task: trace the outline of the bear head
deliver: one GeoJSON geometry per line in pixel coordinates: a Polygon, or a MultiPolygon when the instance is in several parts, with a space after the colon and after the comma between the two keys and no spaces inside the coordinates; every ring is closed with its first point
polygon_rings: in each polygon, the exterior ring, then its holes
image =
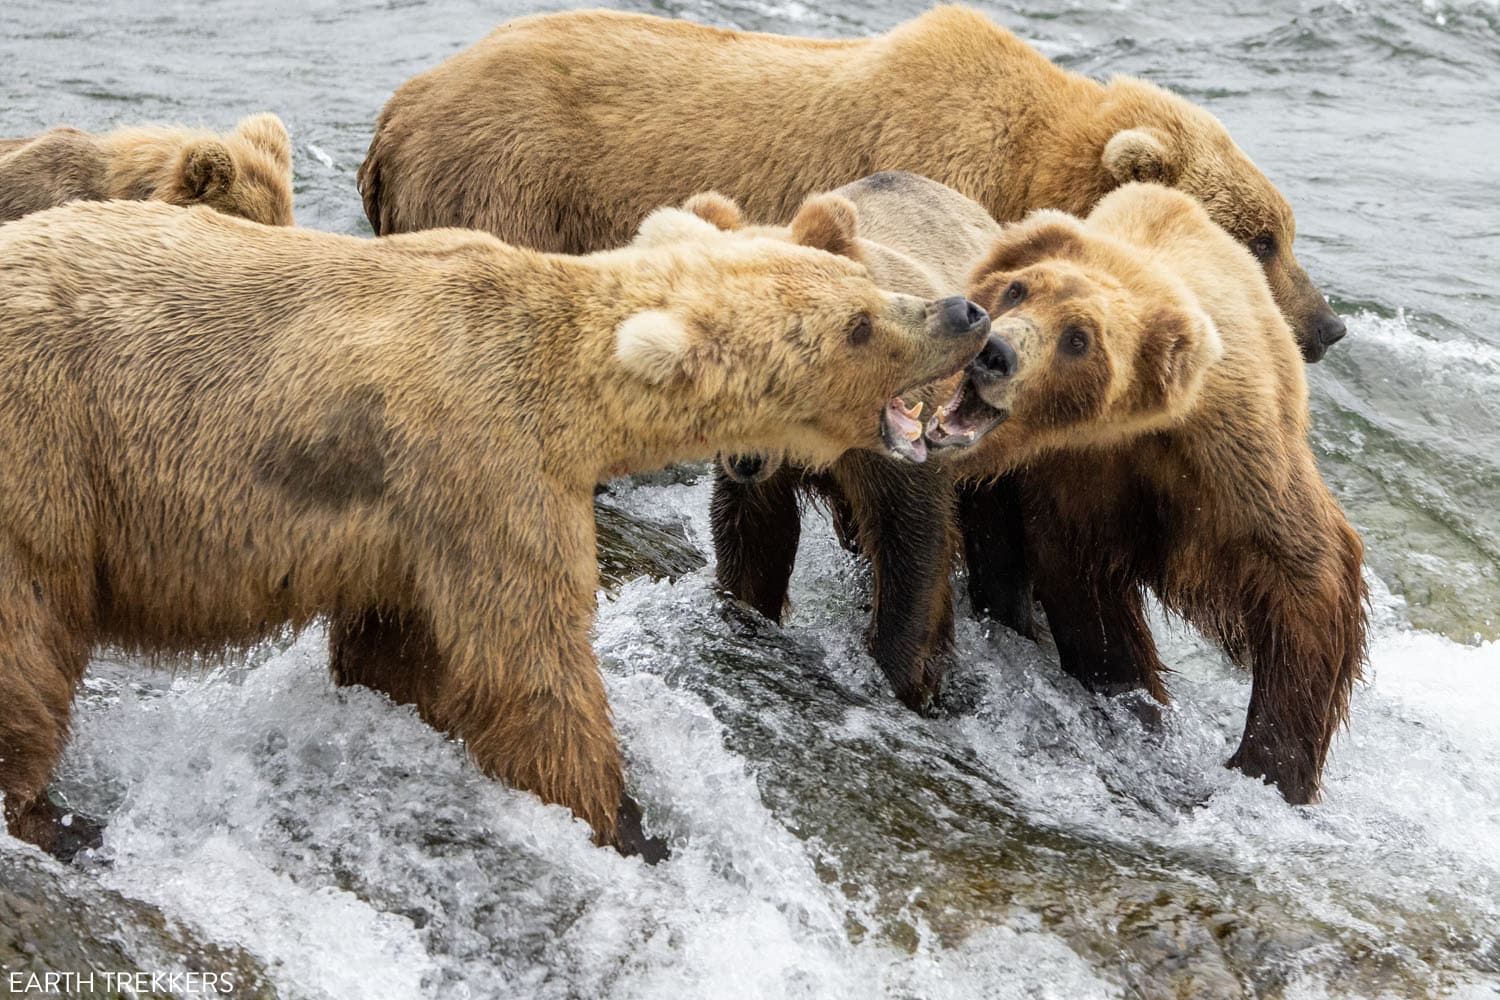
{"type": "Polygon", "coordinates": [[[667,255],[655,265],[671,277],[671,295],[632,313],[616,329],[615,359],[632,377],[659,389],[670,389],[675,406],[697,415],[703,437],[721,441],[733,452],[783,454],[805,466],[824,466],[852,447],[873,448],[915,462],[927,457],[919,409],[901,398],[914,388],[961,371],[987,341],[989,316],[961,296],[932,301],[880,289],[863,263],[845,253],[853,243],[856,221],[853,206],[839,199],[800,212],[790,240],[771,237],[756,229],[725,229],[705,219],[707,210],[660,209],[645,219],[631,248],[667,255]]]}
{"type": "Polygon", "coordinates": [[[1100,113],[1110,132],[1101,154],[1102,168],[1112,186],[1137,181],[1153,182],[1177,188],[1199,200],[1214,221],[1250,250],[1264,270],[1274,299],[1293,330],[1305,360],[1315,363],[1347,330],[1292,253],[1297,228],[1291,206],[1212,114],[1169,92],[1134,78],[1120,77],[1110,81],[1100,113]]]}
{"type": "Polygon", "coordinates": [[[207,134],[195,135],[184,142],[150,197],[184,206],[205,205],[223,213],[270,225],[293,225],[292,152],[290,138],[281,120],[273,114],[263,113],[243,119],[232,132],[221,136],[207,134]]]}
{"type": "Polygon", "coordinates": [[[1087,229],[1077,218],[1055,211],[1041,211],[1008,228],[977,267],[970,282],[970,295],[991,313],[995,332],[1013,351],[983,350],[955,394],[930,420],[927,435],[930,444],[964,453],[977,444],[971,459],[988,467],[1007,467],[1044,448],[1107,445],[1178,422],[1193,409],[1209,368],[1224,353],[1217,329],[1189,290],[1139,249],[1087,229]]]}

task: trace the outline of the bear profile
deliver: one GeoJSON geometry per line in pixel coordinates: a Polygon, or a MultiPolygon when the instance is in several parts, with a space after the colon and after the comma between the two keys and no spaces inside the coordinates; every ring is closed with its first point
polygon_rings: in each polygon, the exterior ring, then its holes
{"type": "Polygon", "coordinates": [[[546,250],[585,252],[621,245],[648,211],[712,188],[733,199],[758,221],[785,222],[806,196],[838,187],[875,171],[907,171],[949,185],[1004,223],[1046,207],[1084,216],[1106,193],[1127,182],[1150,181],[1179,188],[1203,203],[1214,220],[1255,253],[1309,361],[1318,359],[1346,330],[1294,256],[1295,218],[1286,200],[1209,112],[1139,79],[1118,76],[1104,84],[1065,70],[975,9],[937,6],[879,36],[835,41],[728,30],[630,12],[574,11],[518,18],[399,87],[382,111],[358,178],[366,212],[377,234],[456,225],[485,229],[505,240],[546,250]]]}
{"type": "Polygon", "coordinates": [[[728,234],[675,209],[651,224],[676,236],[587,257],[536,254],[474,231],[444,230],[372,240],[254,224],[199,207],[117,201],[73,203],[0,226],[0,497],[0,790],[12,833],[54,847],[59,833],[44,790],[66,740],[72,695],[97,644],[156,655],[242,648],[281,628],[331,618],[335,673],[361,670],[460,739],[482,771],[573,810],[601,843],[659,858],[628,795],[601,677],[589,641],[597,581],[592,492],[613,474],[734,450],[780,452],[815,468],[854,448],[886,449],[894,425],[910,445],[899,391],[958,372],[986,343],[988,319],[962,299],[936,302],[880,291],[861,264],[814,249],[728,234]]]}
{"type": "Polygon", "coordinates": [[[160,126],[127,127],[97,136],[63,126],[30,138],[0,140],[0,223],[76,200],[157,200],[180,206],[205,205],[219,211],[269,225],[293,224],[292,151],[286,128],[274,114],[262,113],[243,119],[233,131],[222,135],[202,130],[160,126]]]}

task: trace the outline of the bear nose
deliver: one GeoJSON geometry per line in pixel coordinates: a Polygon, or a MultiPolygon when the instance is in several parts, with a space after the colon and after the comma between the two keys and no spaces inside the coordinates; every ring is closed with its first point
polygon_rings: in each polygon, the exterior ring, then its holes
{"type": "Polygon", "coordinates": [[[987,330],[990,322],[989,314],[975,303],[960,296],[952,296],[940,300],[935,304],[940,321],[942,332],[953,335],[972,336],[987,330]]]}
{"type": "Polygon", "coordinates": [[[1326,347],[1335,343],[1344,337],[1347,332],[1347,327],[1343,320],[1331,311],[1327,311],[1317,322],[1316,331],[1319,342],[1326,347]]]}
{"type": "Polygon", "coordinates": [[[729,457],[726,461],[726,468],[737,481],[744,483],[751,483],[758,479],[765,465],[764,455],[739,455],[729,457]]]}
{"type": "Polygon", "coordinates": [[[1019,366],[1018,355],[1007,341],[996,335],[990,335],[987,339],[985,345],[969,367],[971,373],[991,382],[1008,379],[1014,375],[1019,366]]]}

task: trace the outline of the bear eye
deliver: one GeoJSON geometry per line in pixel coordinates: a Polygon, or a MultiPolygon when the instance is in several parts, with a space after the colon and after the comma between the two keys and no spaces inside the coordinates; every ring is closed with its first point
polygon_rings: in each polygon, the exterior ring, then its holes
{"type": "Polygon", "coordinates": [[[1064,330],[1061,342],[1064,350],[1069,354],[1075,356],[1082,356],[1088,351],[1090,343],[1090,337],[1087,330],[1079,326],[1069,326],[1064,330]]]}
{"type": "Polygon", "coordinates": [[[847,335],[848,343],[853,346],[860,346],[870,341],[873,331],[873,325],[870,315],[862,314],[854,320],[847,335]]]}
{"type": "Polygon", "coordinates": [[[1262,262],[1269,261],[1276,253],[1276,239],[1269,234],[1261,234],[1251,239],[1248,245],[1253,255],[1262,262]]]}
{"type": "Polygon", "coordinates": [[[1017,304],[1025,298],[1027,293],[1026,285],[1020,281],[1012,281],[1005,290],[1002,297],[1002,301],[1004,305],[1009,306],[1017,304]]]}

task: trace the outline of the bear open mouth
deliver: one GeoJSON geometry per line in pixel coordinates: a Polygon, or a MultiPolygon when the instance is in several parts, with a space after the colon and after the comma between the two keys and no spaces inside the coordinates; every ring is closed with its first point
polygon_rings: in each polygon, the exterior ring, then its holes
{"type": "Polygon", "coordinates": [[[909,407],[899,395],[890,400],[883,409],[881,419],[881,429],[882,439],[888,452],[894,457],[915,463],[924,462],[927,456],[927,443],[923,435],[923,426],[920,420],[924,404],[920,401],[913,407],[909,407]]]}
{"type": "Polygon", "coordinates": [[[925,439],[934,448],[966,448],[974,445],[1009,416],[1009,411],[995,408],[984,401],[970,379],[966,378],[950,401],[939,408],[926,426],[925,439]]]}

